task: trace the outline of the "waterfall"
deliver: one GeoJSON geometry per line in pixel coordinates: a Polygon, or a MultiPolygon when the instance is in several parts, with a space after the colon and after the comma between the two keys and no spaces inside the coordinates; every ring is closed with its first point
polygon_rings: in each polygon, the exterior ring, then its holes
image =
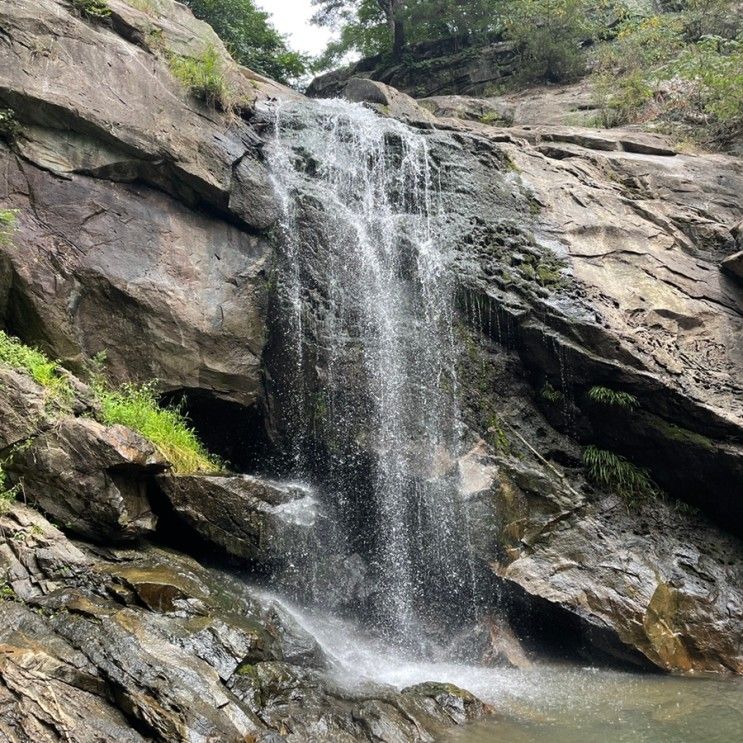
{"type": "MultiPolygon", "coordinates": [[[[278,237],[277,291],[280,338],[272,372],[282,433],[286,440],[294,477],[321,480],[325,505],[344,526],[341,538],[369,564],[369,605],[377,630],[391,641],[410,648],[427,628],[473,613],[474,590],[465,519],[457,488],[457,465],[462,437],[456,368],[458,349],[455,321],[452,259],[439,205],[438,180],[425,135],[355,104],[334,100],[294,108],[284,105],[275,112],[275,138],[268,153],[275,186],[284,207],[278,237]]],[[[321,599],[324,586],[315,587],[321,599]]]]}

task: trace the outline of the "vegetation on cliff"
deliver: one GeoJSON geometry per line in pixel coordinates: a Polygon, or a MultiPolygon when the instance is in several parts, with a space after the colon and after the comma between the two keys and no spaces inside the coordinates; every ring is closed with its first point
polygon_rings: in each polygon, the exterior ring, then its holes
{"type": "Polygon", "coordinates": [[[196,17],[209,23],[224,42],[234,59],[239,63],[280,82],[286,83],[302,75],[305,70],[305,61],[300,54],[289,49],[285,40],[269,22],[269,14],[257,8],[254,0],[183,0],[196,17]]]}
{"type": "MultiPolygon", "coordinates": [[[[176,473],[214,472],[223,469],[222,463],[207,451],[179,407],[175,406],[162,407],[158,402],[157,386],[154,381],[139,385],[127,384],[112,386],[106,380],[100,369],[100,363],[94,366],[92,388],[99,410],[97,417],[106,425],[122,424],[138,432],[150,441],[170,463],[176,473]]],[[[74,394],[71,383],[57,363],[38,350],[30,347],[0,330],[0,363],[27,374],[59,400],[69,398],[74,394]]]]}

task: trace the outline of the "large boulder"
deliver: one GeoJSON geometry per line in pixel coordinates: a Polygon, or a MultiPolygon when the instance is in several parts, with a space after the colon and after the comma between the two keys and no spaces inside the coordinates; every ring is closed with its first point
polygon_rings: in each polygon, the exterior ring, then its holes
{"type": "Polygon", "coordinates": [[[235,64],[211,28],[176,1],[162,0],[143,8],[120,0],[111,1],[109,22],[93,22],[62,0],[21,1],[0,6],[0,53],[6,61],[0,72],[0,106],[10,108],[19,126],[11,148],[0,151],[5,177],[0,190],[2,205],[18,209],[18,230],[0,246],[0,322],[77,370],[94,354],[107,349],[112,375],[119,380],[160,378],[168,390],[200,390],[243,405],[253,405],[260,389],[259,364],[264,342],[267,241],[261,236],[275,221],[280,211],[261,155],[262,140],[241,114],[211,109],[191,95],[171,73],[167,61],[175,53],[197,58],[210,48],[216,53],[236,110],[248,118],[256,102],[271,96],[291,97],[297,95],[235,64]]]}
{"type": "Polygon", "coordinates": [[[25,499],[56,519],[72,532],[99,542],[130,540],[149,534],[154,530],[156,518],[152,511],[147,490],[151,478],[169,466],[150,442],[131,430],[119,425],[108,427],[90,419],[66,417],[60,419],[16,452],[7,469],[18,483],[25,499]]]}
{"type": "Polygon", "coordinates": [[[168,475],[158,477],[158,484],[173,512],[206,542],[235,557],[268,564],[285,560],[304,551],[309,541],[314,538],[314,530],[319,519],[318,505],[311,491],[305,486],[281,483],[246,475],[236,476],[168,475]]]}

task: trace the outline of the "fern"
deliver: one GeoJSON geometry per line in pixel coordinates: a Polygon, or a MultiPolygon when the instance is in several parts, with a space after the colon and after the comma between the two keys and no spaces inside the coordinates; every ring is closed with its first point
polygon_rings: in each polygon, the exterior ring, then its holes
{"type": "Polygon", "coordinates": [[[640,405],[636,397],[629,393],[613,390],[609,388],[601,386],[594,386],[589,390],[588,395],[589,399],[599,404],[610,406],[621,407],[627,409],[634,409],[640,405]]]}
{"type": "Polygon", "coordinates": [[[600,449],[594,446],[588,446],[584,452],[583,457],[583,462],[590,480],[596,484],[609,488],[625,499],[631,506],[649,498],[661,496],[661,492],[646,470],[639,468],[623,457],[612,452],[600,449]]]}

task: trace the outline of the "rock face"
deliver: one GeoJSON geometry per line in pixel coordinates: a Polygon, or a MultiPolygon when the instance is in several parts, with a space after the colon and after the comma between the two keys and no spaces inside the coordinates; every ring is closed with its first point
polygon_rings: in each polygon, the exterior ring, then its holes
{"type": "Polygon", "coordinates": [[[295,655],[296,642],[307,643],[277,609],[262,605],[228,575],[208,571],[192,560],[161,550],[109,553],[110,559],[92,555],[84,546],[73,544],[35,512],[18,505],[1,515],[0,567],[5,580],[0,608],[0,730],[9,740],[60,741],[224,740],[289,741],[322,740],[377,741],[382,730],[387,740],[428,741],[444,726],[476,718],[489,710],[470,695],[455,688],[409,690],[400,694],[384,688],[359,697],[335,692],[330,682],[316,669],[317,651],[303,658],[295,655]]]}
{"type": "Polygon", "coordinates": [[[272,225],[278,213],[255,131],[240,117],[223,115],[192,99],[168,70],[165,53],[198,54],[211,45],[222,57],[224,74],[236,100],[248,112],[259,97],[276,92],[279,87],[241,73],[208,25],[196,21],[184,7],[168,0],[141,11],[120,0],[111,0],[112,24],[87,22],[61,0],[23,1],[0,7],[0,22],[5,31],[0,52],[6,61],[0,74],[0,104],[11,109],[22,130],[10,147],[0,149],[5,177],[0,197],[6,206],[18,209],[18,229],[1,252],[11,274],[4,300],[6,325],[72,367],[106,349],[113,375],[118,379],[159,377],[169,389],[202,389],[215,396],[252,406],[259,392],[260,362],[264,336],[267,242],[259,233],[272,225]],[[45,83],[51,74],[56,80],[53,92],[45,83]],[[243,229],[213,217],[216,212],[243,229]]]}
{"type": "Polygon", "coordinates": [[[150,443],[138,434],[122,426],[107,427],[93,420],[68,417],[54,422],[52,427],[35,438],[14,457],[8,469],[20,484],[26,498],[75,533],[95,541],[114,542],[140,537],[153,531],[156,522],[147,492],[148,479],[169,466],[150,443]]]}
{"type": "Polygon", "coordinates": [[[470,95],[488,95],[515,71],[517,60],[513,42],[495,41],[486,45],[473,46],[468,39],[446,39],[438,42],[425,43],[416,45],[409,50],[411,58],[398,64],[380,55],[363,59],[347,67],[317,77],[309,86],[307,94],[312,97],[333,97],[340,94],[345,83],[353,77],[363,77],[384,83],[417,98],[457,94],[470,95]]]}

